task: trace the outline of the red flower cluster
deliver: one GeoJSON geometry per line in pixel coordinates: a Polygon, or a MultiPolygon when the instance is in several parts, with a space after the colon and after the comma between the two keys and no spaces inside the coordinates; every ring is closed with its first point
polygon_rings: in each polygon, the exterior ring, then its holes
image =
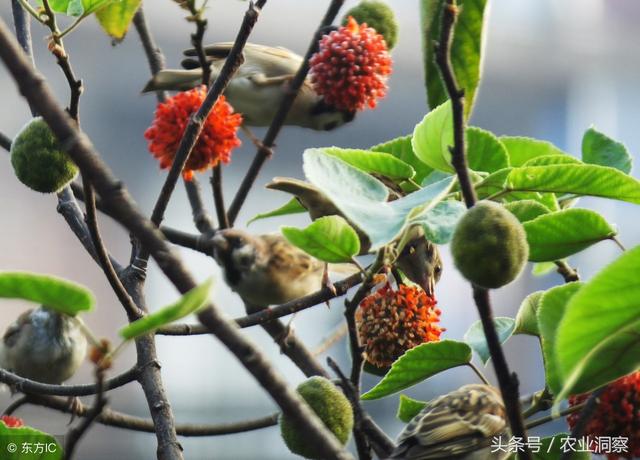
{"type": "Polygon", "coordinates": [[[423,343],[438,341],[443,330],[439,325],[440,310],[435,307],[436,303],[435,299],[428,296],[420,287],[414,286],[400,285],[396,291],[388,283],[361,302],[356,318],[360,340],[365,349],[365,355],[368,362],[380,368],[386,368],[408,350],[423,343]]]}
{"type": "MultiPolygon", "coordinates": [[[[589,436],[592,441],[591,447],[594,452],[606,455],[609,460],[616,460],[620,458],[630,458],[640,457],[640,372],[634,372],[610,384],[599,397],[600,402],[585,431],[585,436],[589,436]],[[598,443],[593,439],[599,437],[623,437],[628,439],[628,450],[623,454],[602,452],[598,443]]],[[[571,407],[575,406],[584,402],[588,399],[589,393],[568,398],[571,407]]],[[[578,422],[580,411],[567,416],[568,425],[572,428],[578,422]]]]}
{"type": "Polygon", "coordinates": [[[317,93],[323,96],[326,102],[340,110],[357,111],[368,107],[375,108],[378,100],[386,95],[387,88],[386,81],[392,70],[392,61],[383,36],[365,24],[359,24],[350,16],[347,25],[323,37],[320,42],[318,51],[310,58],[310,69],[312,82],[317,93]]]}
{"type": "Polygon", "coordinates": [[[17,428],[22,427],[24,426],[24,422],[20,418],[7,415],[3,415],[1,416],[0,417],[0,422],[4,423],[8,428],[17,428]]]}
{"type": "MultiPolygon", "coordinates": [[[[148,142],[149,151],[160,161],[160,168],[165,169],[170,168],[172,164],[187,125],[192,114],[198,110],[207,95],[205,85],[191,90],[179,93],[158,105],[152,125],[145,131],[144,135],[148,142]]],[[[237,135],[237,130],[242,122],[242,116],[234,112],[232,107],[226,102],[224,96],[220,96],[210,114],[204,123],[202,132],[184,167],[183,176],[186,180],[191,180],[195,171],[201,171],[215,166],[220,162],[229,163],[232,149],[240,145],[240,141],[237,135]]]]}

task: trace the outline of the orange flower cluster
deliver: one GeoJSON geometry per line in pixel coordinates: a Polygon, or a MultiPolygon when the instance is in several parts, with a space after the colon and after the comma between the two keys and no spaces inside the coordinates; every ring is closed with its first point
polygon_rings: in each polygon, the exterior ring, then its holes
{"type": "MultiPolygon", "coordinates": [[[[612,383],[601,393],[596,411],[591,418],[584,433],[592,442],[590,447],[594,452],[606,455],[609,460],[616,460],[620,458],[632,459],[640,456],[640,372],[634,372],[612,383]],[[622,437],[628,439],[627,452],[623,453],[614,453],[603,451],[596,439],[604,437],[622,437]]],[[[590,394],[584,394],[569,398],[570,407],[586,402],[590,394]]],[[[580,418],[580,412],[575,412],[567,417],[568,424],[572,429],[580,418]]]]}
{"type": "Polygon", "coordinates": [[[365,355],[368,362],[380,368],[386,368],[408,350],[423,343],[437,341],[444,330],[438,325],[441,312],[436,306],[436,300],[428,296],[420,287],[414,286],[400,285],[396,291],[388,283],[377,291],[363,300],[359,306],[356,317],[359,337],[361,342],[365,349],[365,355]]]}
{"type": "MultiPolygon", "coordinates": [[[[149,151],[160,161],[160,168],[165,169],[170,168],[177,152],[179,145],[191,116],[199,109],[206,96],[206,86],[201,86],[191,90],[179,93],[158,105],[152,125],[146,130],[144,135],[148,142],[149,151]]],[[[220,96],[210,114],[203,124],[202,132],[183,169],[183,177],[187,180],[191,180],[195,171],[202,171],[215,166],[220,162],[229,163],[231,158],[231,151],[241,143],[237,135],[237,130],[242,122],[242,116],[234,112],[232,106],[226,102],[224,96],[220,96]]]]}

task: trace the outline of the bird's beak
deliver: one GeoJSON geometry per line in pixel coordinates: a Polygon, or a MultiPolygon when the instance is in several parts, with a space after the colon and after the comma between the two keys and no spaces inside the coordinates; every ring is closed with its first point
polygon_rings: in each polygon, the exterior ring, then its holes
{"type": "Polygon", "coordinates": [[[435,283],[436,285],[435,277],[431,274],[426,273],[426,271],[422,273],[418,284],[419,284],[429,297],[433,298],[435,295],[435,283]]]}

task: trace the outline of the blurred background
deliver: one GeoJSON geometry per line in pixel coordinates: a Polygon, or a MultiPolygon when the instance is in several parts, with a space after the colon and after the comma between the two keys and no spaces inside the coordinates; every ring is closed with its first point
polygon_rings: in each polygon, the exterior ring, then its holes
{"type": "MultiPolygon", "coordinates": [[[[591,125],[625,144],[633,154],[640,151],[638,123],[640,60],[636,49],[640,39],[640,2],[629,0],[490,0],[486,37],[484,73],[471,123],[499,134],[531,136],[550,141],[573,155],[579,155],[582,134],[591,125]]],[[[149,213],[166,175],[146,150],[143,132],[149,126],[156,103],[154,95],[139,95],[150,73],[135,30],[115,47],[90,18],[65,40],[74,68],[86,87],[81,100],[81,124],[113,171],[122,179],[143,210],[149,213]]],[[[427,111],[423,86],[418,0],[392,0],[400,25],[399,45],[392,51],[395,64],[389,93],[376,110],[362,113],[353,123],[326,134],[287,126],[278,138],[276,156],[266,165],[237,222],[242,226],[257,213],[276,208],[289,198],[261,187],[275,175],[302,176],[301,154],[306,147],[331,145],[364,148],[410,132],[427,111]]],[[[28,190],[14,177],[7,153],[0,153],[0,270],[29,270],[57,275],[87,285],[98,296],[98,309],[85,317],[92,329],[115,342],[117,329],[125,323],[125,316],[97,265],[88,257],[56,211],[56,198],[28,190]]],[[[275,405],[244,369],[215,339],[204,337],[158,338],[158,352],[165,384],[178,422],[230,422],[266,415],[276,410],[275,405]]],[[[256,43],[286,46],[302,55],[329,1],[275,0],[267,4],[250,39],[256,43]]],[[[231,436],[181,439],[187,459],[293,459],[281,441],[276,426],[263,430],[231,436]]],[[[448,248],[443,248],[445,268],[437,293],[446,338],[460,339],[477,317],[469,286],[453,268],[448,248]]],[[[155,459],[155,436],[96,426],[80,444],[78,459],[155,459]]],[[[169,66],[176,66],[194,28],[174,2],[155,0],[146,4],[147,18],[169,66]]],[[[505,345],[510,364],[519,373],[523,395],[543,388],[543,372],[537,340],[519,335],[505,345]]],[[[343,321],[341,298],[329,309],[321,305],[296,315],[295,330],[313,349],[343,321]]],[[[239,0],[210,0],[206,42],[233,40],[247,5],[239,0]]],[[[539,279],[531,276],[529,268],[518,281],[494,294],[495,314],[514,317],[520,303],[527,294],[562,282],[555,272],[539,279]]],[[[628,248],[640,243],[638,212],[631,204],[585,198],[578,205],[596,209],[621,228],[620,239],[628,248]]],[[[4,67],[0,66],[0,131],[12,137],[31,116],[4,67]]],[[[244,314],[240,300],[226,288],[212,259],[184,249],[181,253],[198,280],[216,276],[214,301],[231,316],[244,314]]],[[[68,87],[46,46],[44,30],[33,24],[36,66],[45,74],[64,105],[68,100],[68,87]]],[[[426,400],[476,379],[469,370],[452,370],[407,391],[410,396],[426,400]]],[[[603,242],[570,259],[587,280],[620,252],[612,242],[603,242]]],[[[243,147],[234,152],[232,164],[225,169],[224,192],[229,202],[256,150],[246,138],[243,147]]],[[[149,416],[145,398],[136,383],[110,393],[111,408],[140,416],[149,416]]],[[[32,425],[58,435],[66,433],[68,418],[46,409],[25,407],[17,413],[32,425]]],[[[304,376],[288,362],[260,328],[245,330],[295,386],[304,376]]],[[[176,300],[177,292],[152,264],[147,281],[148,304],[154,309],[176,300]]],[[[403,425],[395,418],[397,396],[364,404],[383,428],[394,438],[403,425]]],[[[165,224],[190,232],[195,231],[183,186],[179,186],[169,207],[165,224]]],[[[129,257],[129,237],[118,225],[106,217],[99,222],[112,253],[123,262],[129,257]]],[[[305,225],[304,217],[261,221],[250,226],[252,232],[275,231],[282,224],[305,225]]],[[[29,304],[2,300],[1,331],[29,304]]],[[[349,358],[344,339],[320,357],[332,356],[347,369],[349,358]]],[[[132,346],[119,359],[113,373],[129,368],[135,361],[132,346]]],[[[535,431],[541,435],[566,429],[563,420],[535,431]]],[[[90,382],[91,368],[86,364],[71,382],[90,382]]],[[[10,2],[1,2],[0,17],[11,25],[10,2]]],[[[363,385],[366,390],[379,379],[365,374],[363,385]]],[[[209,187],[203,187],[209,210],[213,210],[209,187]]],[[[0,406],[8,405],[10,393],[0,394],[0,406]]],[[[493,378],[491,364],[485,371],[493,378]]],[[[356,3],[348,0],[344,10],[356,3]]],[[[208,176],[199,179],[207,186],[208,176]]]]}

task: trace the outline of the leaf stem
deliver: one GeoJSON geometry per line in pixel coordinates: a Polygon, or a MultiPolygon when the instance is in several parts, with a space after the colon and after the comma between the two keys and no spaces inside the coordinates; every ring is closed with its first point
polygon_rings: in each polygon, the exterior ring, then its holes
{"type": "Polygon", "coordinates": [[[468,365],[467,366],[471,368],[473,371],[485,385],[491,385],[490,381],[488,379],[482,372],[474,363],[470,362],[466,364],[468,365]]]}

